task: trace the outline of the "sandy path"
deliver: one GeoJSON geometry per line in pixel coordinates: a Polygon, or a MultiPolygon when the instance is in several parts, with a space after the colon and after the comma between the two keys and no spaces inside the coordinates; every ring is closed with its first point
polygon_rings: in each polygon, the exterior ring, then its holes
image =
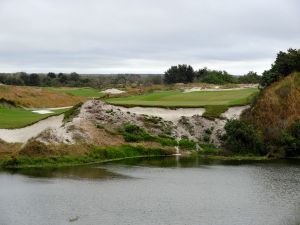
{"type": "Polygon", "coordinates": [[[177,121],[183,116],[190,117],[194,115],[200,115],[200,116],[205,112],[205,108],[186,108],[170,109],[151,107],[134,107],[130,108],[120,107],[116,107],[118,108],[122,111],[124,112],[128,112],[133,113],[140,115],[145,114],[143,115],[155,116],[163,118],[164,120],[176,122],[177,121]]]}
{"type": "Polygon", "coordinates": [[[30,126],[24,128],[16,129],[0,129],[0,139],[1,139],[7,142],[14,143],[14,142],[23,143],[27,142],[30,138],[35,137],[43,131],[49,128],[55,129],[60,127],[62,126],[62,122],[64,115],[60,115],[58,116],[54,116],[38,122],[30,126]]]}

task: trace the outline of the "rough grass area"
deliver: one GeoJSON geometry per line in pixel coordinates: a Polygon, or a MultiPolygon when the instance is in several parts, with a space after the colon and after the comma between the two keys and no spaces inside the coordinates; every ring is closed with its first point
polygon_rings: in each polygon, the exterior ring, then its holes
{"type": "Polygon", "coordinates": [[[1,107],[0,105],[0,129],[6,128],[7,129],[20,128],[25,127],[32,124],[37,122],[50,116],[57,115],[64,113],[67,109],[52,110],[55,112],[51,114],[40,114],[34,113],[29,110],[28,110],[21,108],[13,108],[1,107]]]}
{"type": "Polygon", "coordinates": [[[247,89],[234,90],[222,91],[201,91],[186,93],[179,91],[163,91],[157,92],[141,95],[125,97],[107,99],[106,102],[111,104],[127,106],[136,106],[171,107],[201,107],[221,105],[232,106],[241,105],[245,105],[249,103],[252,95],[258,92],[258,88],[249,88],[247,89]]]}
{"type": "Polygon", "coordinates": [[[79,103],[77,104],[70,109],[65,112],[64,115],[64,122],[69,122],[80,113],[80,109],[83,103],[79,103]]]}
{"type": "Polygon", "coordinates": [[[89,98],[93,98],[102,97],[106,94],[100,92],[99,90],[92,88],[86,87],[88,88],[47,88],[52,91],[64,93],[69,95],[82,97],[89,98]]]}
{"type": "Polygon", "coordinates": [[[205,107],[205,111],[203,115],[202,116],[209,119],[213,119],[219,117],[220,117],[220,115],[226,111],[227,111],[227,110],[229,106],[225,105],[208,105],[206,106],[205,107]]]}
{"type": "MultiPolygon", "coordinates": [[[[51,150],[44,149],[44,152],[47,154],[35,156],[24,155],[12,156],[0,159],[0,167],[8,168],[33,167],[53,167],[66,166],[88,164],[105,162],[114,160],[118,160],[127,158],[140,157],[163,156],[173,154],[170,151],[157,148],[147,148],[140,146],[123,145],[119,147],[92,147],[92,149],[85,154],[75,155],[51,155],[51,150]]],[[[43,151],[40,147],[39,146],[39,151],[43,151]]],[[[45,145],[44,148],[48,148],[45,145]]]]}
{"type": "Polygon", "coordinates": [[[139,127],[139,126],[129,123],[125,123],[121,129],[119,130],[120,134],[122,134],[126,142],[133,142],[150,141],[158,143],[162,145],[163,146],[174,146],[178,145],[177,141],[174,138],[165,136],[164,137],[160,136],[155,136],[150,134],[142,128],[139,127]]]}
{"type": "Polygon", "coordinates": [[[0,85],[0,99],[4,98],[3,99],[14,102],[17,105],[28,107],[41,108],[58,107],[71,106],[76,104],[84,100],[86,98],[79,96],[71,95],[63,92],[57,91],[54,89],[52,90],[48,88],[34,87],[19,86],[7,85],[0,85]]]}

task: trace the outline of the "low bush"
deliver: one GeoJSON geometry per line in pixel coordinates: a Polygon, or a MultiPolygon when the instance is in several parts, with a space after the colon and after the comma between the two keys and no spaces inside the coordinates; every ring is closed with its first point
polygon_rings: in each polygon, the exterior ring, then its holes
{"type": "Polygon", "coordinates": [[[80,109],[83,103],[78,103],[69,110],[64,113],[64,122],[69,122],[80,113],[80,109]]]}
{"type": "Polygon", "coordinates": [[[180,140],[179,143],[179,147],[185,149],[196,149],[196,142],[192,140],[186,139],[188,138],[184,138],[180,140]]]}
{"type": "Polygon", "coordinates": [[[224,128],[225,128],[226,134],[222,136],[222,139],[224,147],[228,150],[232,151],[233,153],[244,154],[250,154],[259,155],[264,154],[264,150],[262,141],[261,140],[252,126],[242,121],[237,120],[235,119],[231,119],[233,120],[228,120],[224,128]]]}

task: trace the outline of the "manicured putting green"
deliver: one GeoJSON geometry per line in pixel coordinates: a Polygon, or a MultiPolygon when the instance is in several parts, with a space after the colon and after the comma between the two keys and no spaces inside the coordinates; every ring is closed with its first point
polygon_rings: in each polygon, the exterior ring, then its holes
{"type": "Polygon", "coordinates": [[[186,93],[179,91],[164,91],[151,93],[143,95],[124,97],[107,99],[106,102],[111,104],[127,106],[146,106],[169,107],[200,107],[222,105],[226,106],[243,105],[248,104],[254,94],[258,92],[258,89],[254,88],[250,88],[248,89],[231,90],[221,91],[201,91],[186,93]]]}
{"type": "Polygon", "coordinates": [[[27,110],[20,108],[10,108],[0,107],[0,127],[1,129],[6,128],[10,129],[15,128],[19,128],[24,127],[39,121],[40,120],[44,119],[50,116],[60,114],[68,110],[69,109],[65,109],[53,110],[54,113],[50,114],[42,114],[34,113],[29,110],[27,110]]]}

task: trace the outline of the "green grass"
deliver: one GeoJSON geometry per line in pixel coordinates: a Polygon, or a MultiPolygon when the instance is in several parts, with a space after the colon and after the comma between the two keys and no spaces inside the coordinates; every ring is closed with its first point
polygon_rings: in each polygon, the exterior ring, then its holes
{"type": "Polygon", "coordinates": [[[12,108],[0,107],[0,129],[7,128],[5,129],[21,128],[32,124],[40,120],[47,118],[47,117],[60,114],[68,110],[69,109],[66,109],[52,110],[55,112],[51,114],[44,114],[44,115],[31,112],[30,110],[26,110],[22,108],[12,108]]]}
{"type": "Polygon", "coordinates": [[[71,95],[75,96],[86,97],[86,98],[101,97],[105,95],[106,94],[99,92],[101,91],[93,88],[48,88],[49,90],[61,92],[71,95]]]}
{"type": "Polygon", "coordinates": [[[243,105],[248,104],[251,99],[251,96],[259,90],[255,88],[250,88],[248,89],[235,90],[221,91],[200,91],[188,93],[184,93],[178,90],[176,91],[164,91],[151,93],[143,95],[124,97],[107,99],[106,102],[117,105],[130,106],[146,106],[169,107],[201,107],[219,105],[233,106],[236,105],[243,105]]]}
{"type": "Polygon", "coordinates": [[[93,147],[90,152],[82,155],[49,156],[37,156],[39,157],[27,156],[7,157],[0,160],[0,167],[7,168],[12,168],[35,167],[54,167],[71,166],[78,165],[99,163],[130,158],[141,157],[164,156],[171,155],[172,152],[165,150],[157,148],[146,148],[142,146],[125,145],[118,147],[93,147]]]}

